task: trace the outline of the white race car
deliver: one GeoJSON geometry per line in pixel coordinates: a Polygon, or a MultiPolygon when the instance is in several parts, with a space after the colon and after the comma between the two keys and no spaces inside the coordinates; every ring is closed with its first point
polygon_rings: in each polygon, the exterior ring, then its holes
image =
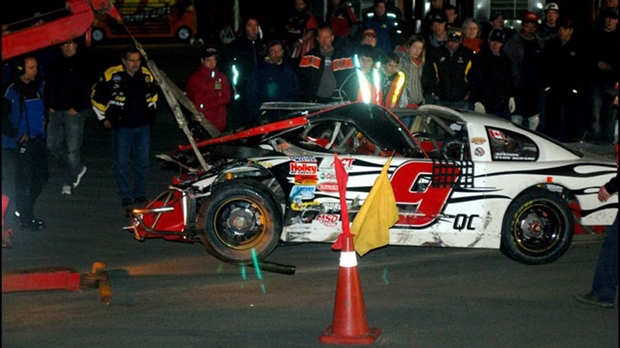
{"type": "Polygon", "coordinates": [[[339,194],[334,165],[334,153],[338,154],[348,172],[346,199],[351,221],[363,203],[388,157],[393,157],[388,173],[399,211],[399,220],[390,230],[390,245],[428,246],[502,249],[509,257],[526,264],[540,264],[552,262],[564,254],[572,242],[576,220],[583,226],[610,226],[617,213],[617,197],[603,204],[596,199],[599,187],[615,175],[617,170],[613,156],[584,155],[544,136],[497,117],[427,105],[416,109],[389,110],[376,105],[350,103],[274,110],[266,110],[262,118],[270,121],[259,126],[200,142],[197,148],[182,145],[169,159],[180,165],[182,172],[164,192],[145,207],[130,210],[131,231],[136,239],[157,238],[188,242],[201,242],[212,255],[226,262],[245,264],[264,259],[282,242],[334,242],[342,230],[339,194]]]}

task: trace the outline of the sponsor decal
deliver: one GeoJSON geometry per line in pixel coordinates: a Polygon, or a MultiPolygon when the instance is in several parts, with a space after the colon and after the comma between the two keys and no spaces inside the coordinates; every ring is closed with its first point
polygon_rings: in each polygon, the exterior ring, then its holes
{"type": "Polygon", "coordinates": [[[338,192],[338,186],[337,182],[322,182],[317,185],[317,189],[320,191],[329,192],[338,192]]]}
{"type": "Polygon", "coordinates": [[[307,185],[316,186],[317,182],[317,176],[313,176],[297,175],[295,178],[294,184],[297,185],[307,185]]]}
{"type": "Polygon", "coordinates": [[[317,162],[316,157],[312,156],[290,156],[291,160],[295,162],[317,162]]]}
{"type": "Polygon", "coordinates": [[[337,225],[340,219],[340,215],[338,214],[319,214],[315,219],[317,222],[329,227],[333,227],[337,225]]]}
{"type": "Polygon", "coordinates": [[[314,198],[315,188],[314,186],[310,186],[296,185],[297,186],[293,186],[291,192],[290,196],[294,198],[294,199],[298,199],[305,200],[314,198]]]}
{"type": "Polygon", "coordinates": [[[481,157],[485,155],[485,151],[484,149],[480,147],[476,147],[474,150],[475,157],[476,156],[481,157]]]}
{"type": "Polygon", "coordinates": [[[534,161],[536,157],[532,156],[525,156],[522,154],[516,153],[500,152],[499,152],[494,155],[494,159],[498,160],[517,161],[534,161]]]}
{"type": "Polygon", "coordinates": [[[477,145],[481,145],[485,143],[486,143],[486,139],[482,137],[473,137],[471,140],[472,143],[477,145]]]}
{"type": "Polygon", "coordinates": [[[325,171],[321,171],[319,174],[319,178],[320,180],[333,181],[337,180],[335,172],[325,171]]]}
{"type": "MultiPolygon", "coordinates": [[[[341,161],[346,170],[347,169],[351,168],[355,159],[353,158],[340,158],[341,161]]],[[[333,157],[329,162],[326,160],[321,163],[321,168],[334,168],[334,164],[333,157]]]]}
{"type": "Polygon", "coordinates": [[[289,174],[294,175],[316,175],[318,171],[317,165],[316,163],[298,162],[290,162],[289,165],[289,174]]]}
{"type": "Polygon", "coordinates": [[[333,202],[330,202],[326,203],[322,203],[322,206],[325,212],[340,212],[341,210],[340,203],[333,202]]]}
{"type": "Polygon", "coordinates": [[[305,203],[301,202],[301,199],[294,198],[292,204],[291,203],[291,208],[293,211],[320,210],[322,206],[321,202],[316,201],[306,202],[305,203]]]}

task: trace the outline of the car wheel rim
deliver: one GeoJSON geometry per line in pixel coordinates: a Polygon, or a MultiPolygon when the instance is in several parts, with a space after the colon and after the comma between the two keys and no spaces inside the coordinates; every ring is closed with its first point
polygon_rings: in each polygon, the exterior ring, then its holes
{"type": "Polygon", "coordinates": [[[248,249],[257,244],[260,238],[265,233],[265,212],[258,206],[247,200],[236,199],[228,201],[222,205],[217,211],[214,217],[214,232],[220,241],[229,247],[236,249],[248,249]]]}
{"type": "Polygon", "coordinates": [[[513,230],[513,234],[518,245],[522,248],[533,253],[540,253],[545,252],[553,248],[560,238],[561,233],[565,227],[561,216],[556,210],[544,203],[534,203],[519,213],[514,220],[513,230]]]}

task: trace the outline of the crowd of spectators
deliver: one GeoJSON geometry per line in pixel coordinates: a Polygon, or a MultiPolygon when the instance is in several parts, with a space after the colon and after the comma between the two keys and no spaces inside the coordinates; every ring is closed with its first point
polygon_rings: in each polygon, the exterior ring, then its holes
{"type": "MultiPolygon", "coordinates": [[[[369,87],[369,95],[382,95],[369,101],[391,107],[415,107],[429,103],[484,112],[508,119],[565,142],[584,140],[606,143],[615,142],[616,111],[612,104],[617,89],[618,33],[617,29],[618,15],[617,2],[606,1],[593,28],[575,27],[575,20],[564,14],[556,2],[547,2],[541,19],[536,12],[528,12],[521,18],[519,32],[507,26],[504,15],[498,11],[492,13],[488,21],[459,17],[456,8],[438,0],[431,1],[431,8],[422,20],[420,30],[409,30],[406,37],[394,34],[398,15],[391,10],[389,0],[375,0],[372,8],[359,19],[345,1],[331,0],[324,22],[311,14],[306,0],[294,0],[294,10],[286,22],[283,37],[270,37],[269,41],[247,32],[232,42],[229,59],[243,65],[241,82],[253,75],[262,77],[252,83],[252,89],[268,88],[268,92],[260,93],[245,90],[245,83],[236,86],[239,99],[243,101],[245,113],[254,119],[228,123],[246,125],[257,118],[260,102],[292,100],[321,103],[345,100],[361,100],[361,91],[352,89],[369,87]],[[267,51],[267,44],[273,40],[280,43],[284,52],[282,62],[278,63],[267,51]],[[241,55],[252,53],[251,64],[242,64],[241,55]],[[281,78],[284,70],[289,75],[292,69],[296,78],[281,78]],[[286,64],[286,69],[274,69],[274,65],[286,64]]],[[[229,120],[241,117],[229,107],[229,120]]],[[[252,18],[254,27],[260,28],[257,18],[252,18]]]]}

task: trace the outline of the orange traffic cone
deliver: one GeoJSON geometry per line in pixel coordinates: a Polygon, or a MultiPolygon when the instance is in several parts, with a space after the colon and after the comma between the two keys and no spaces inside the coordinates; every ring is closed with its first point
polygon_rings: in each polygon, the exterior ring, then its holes
{"type": "Polygon", "coordinates": [[[373,344],[382,332],[377,328],[369,328],[367,322],[364,301],[361,289],[361,284],[357,264],[357,260],[353,244],[353,234],[343,238],[343,247],[340,259],[339,276],[337,285],[336,296],[332,325],[328,326],[324,332],[319,338],[321,343],[328,344],[340,344],[363,345],[373,344]]]}

